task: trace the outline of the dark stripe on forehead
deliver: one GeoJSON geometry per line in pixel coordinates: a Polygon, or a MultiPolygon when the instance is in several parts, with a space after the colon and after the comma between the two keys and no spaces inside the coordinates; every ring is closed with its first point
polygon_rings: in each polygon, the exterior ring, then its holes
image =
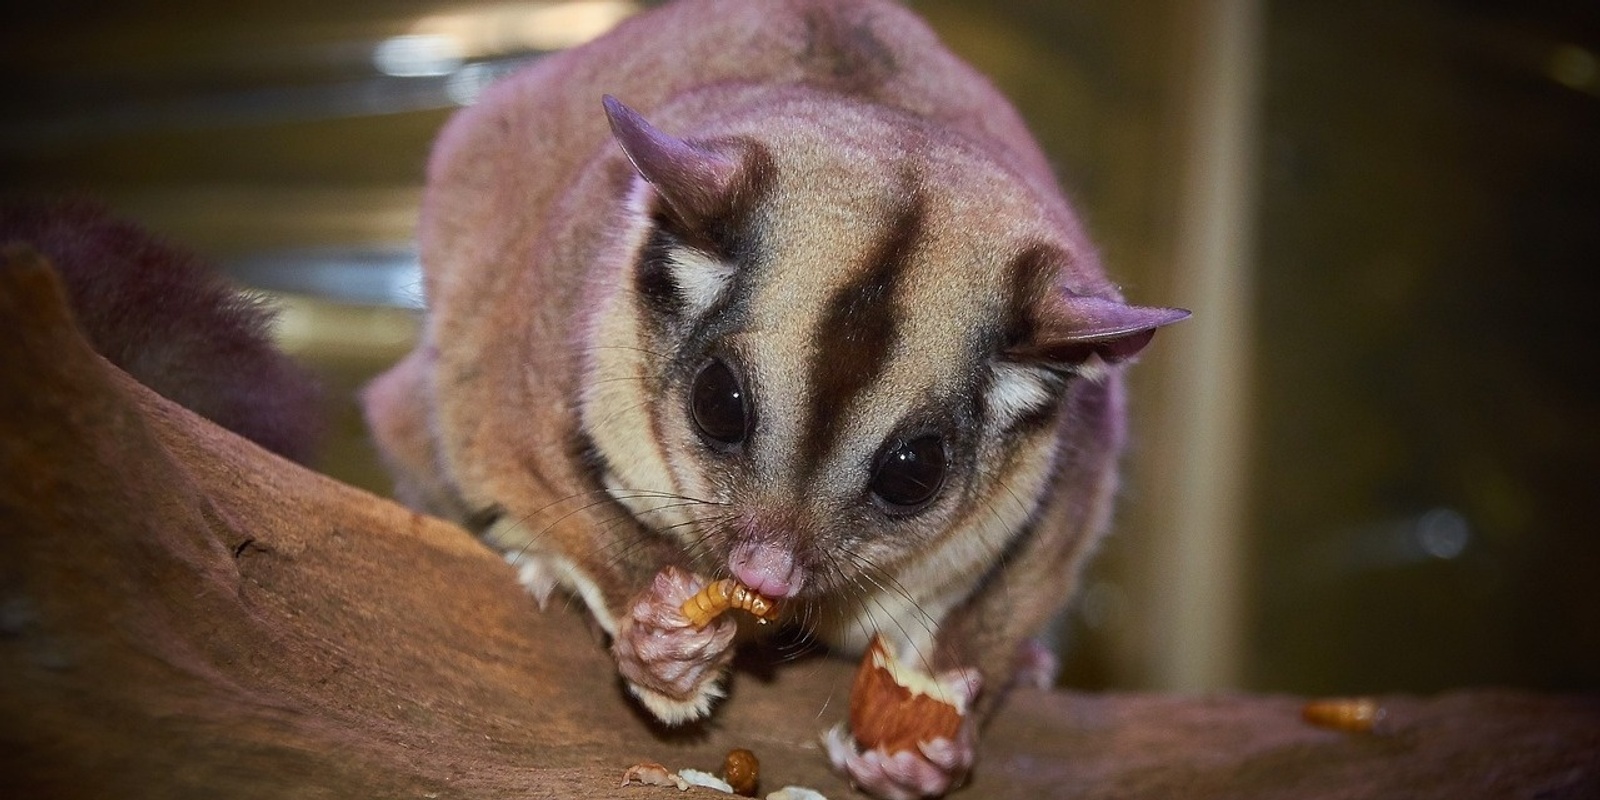
{"type": "Polygon", "coordinates": [[[881,374],[893,347],[899,324],[895,299],[896,289],[923,236],[925,213],[922,197],[912,184],[902,205],[897,209],[877,245],[866,252],[858,278],[842,286],[829,298],[818,324],[817,343],[810,367],[811,404],[800,447],[805,474],[813,473],[838,435],[843,412],[860,393],[881,374]]]}

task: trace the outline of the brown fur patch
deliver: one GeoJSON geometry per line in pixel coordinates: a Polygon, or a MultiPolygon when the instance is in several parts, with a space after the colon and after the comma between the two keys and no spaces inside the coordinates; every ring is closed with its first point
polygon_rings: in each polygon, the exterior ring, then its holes
{"type": "Polygon", "coordinates": [[[1037,333],[1039,308],[1051,289],[1057,255],[1044,245],[1034,244],[1023,249],[1008,265],[1006,272],[1010,293],[1003,333],[1003,346],[1006,353],[1020,352],[1031,342],[1037,333]]]}
{"type": "Polygon", "coordinates": [[[895,214],[884,236],[865,258],[859,277],[839,288],[829,300],[818,329],[817,347],[811,365],[812,394],[807,435],[803,445],[804,460],[814,471],[837,436],[843,410],[882,372],[896,339],[899,313],[895,304],[896,289],[923,235],[926,213],[922,196],[913,189],[909,200],[895,214]]]}

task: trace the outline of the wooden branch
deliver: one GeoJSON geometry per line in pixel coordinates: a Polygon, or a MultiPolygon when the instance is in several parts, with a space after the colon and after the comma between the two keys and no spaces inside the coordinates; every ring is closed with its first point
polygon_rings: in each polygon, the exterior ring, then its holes
{"type": "MultiPolygon", "coordinates": [[[[814,658],[735,676],[731,697],[710,725],[670,736],[653,729],[621,692],[602,641],[575,606],[540,611],[503,562],[464,531],[293,465],[161,399],[95,355],[77,333],[51,269],[35,255],[9,249],[0,275],[0,797],[447,797],[498,798],[675,797],[676,789],[617,787],[624,769],[644,759],[714,771],[729,748],[748,747],[762,759],[762,791],[800,783],[839,799],[854,793],[826,769],[816,736],[845,714],[853,664],[814,658]]],[[[1301,723],[1298,698],[1079,694],[1027,691],[1015,695],[987,734],[970,797],[1600,797],[1600,701],[1483,690],[1429,698],[1385,697],[1391,732],[1386,736],[1347,735],[1301,723]]]]}

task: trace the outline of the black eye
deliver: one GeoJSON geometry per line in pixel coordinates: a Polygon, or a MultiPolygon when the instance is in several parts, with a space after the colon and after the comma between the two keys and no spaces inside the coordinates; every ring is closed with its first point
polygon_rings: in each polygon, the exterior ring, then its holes
{"type": "Polygon", "coordinates": [[[742,442],[747,437],[747,416],[745,404],[745,394],[736,377],[724,362],[714,359],[702,366],[694,379],[691,391],[691,411],[692,417],[702,436],[720,445],[733,445],[742,442]]]}
{"type": "Polygon", "coordinates": [[[938,436],[928,435],[892,447],[881,457],[870,485],[871,491],[894,510],[903,513],[916,510],[934,497],[942,486],[946,469],[946,457],[942,441],[938,436]]]}

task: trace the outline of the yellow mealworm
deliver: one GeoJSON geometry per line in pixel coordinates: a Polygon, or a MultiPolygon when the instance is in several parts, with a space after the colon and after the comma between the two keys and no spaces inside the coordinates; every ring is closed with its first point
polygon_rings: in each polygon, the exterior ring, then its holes
{"type": "Polygon", "coordinates": [[[1310,701],[1302,707],[1302,716],[1305,721],[1317,726],[1351,733],[1371,733],[1386,715],[1385,709],[1371,698],[1336,698],[1310,701]]]}
{"type": "Polygon", "coordinates": [[[684,602],[680,609],[683,615],[697,628],[702,628],[715,618],[731,608],[741,609],[754,615],[759,623],[764,624],[776,618],[777,604],[734,579],[722,579],[710,583],[698,593],[684,602]]]}

